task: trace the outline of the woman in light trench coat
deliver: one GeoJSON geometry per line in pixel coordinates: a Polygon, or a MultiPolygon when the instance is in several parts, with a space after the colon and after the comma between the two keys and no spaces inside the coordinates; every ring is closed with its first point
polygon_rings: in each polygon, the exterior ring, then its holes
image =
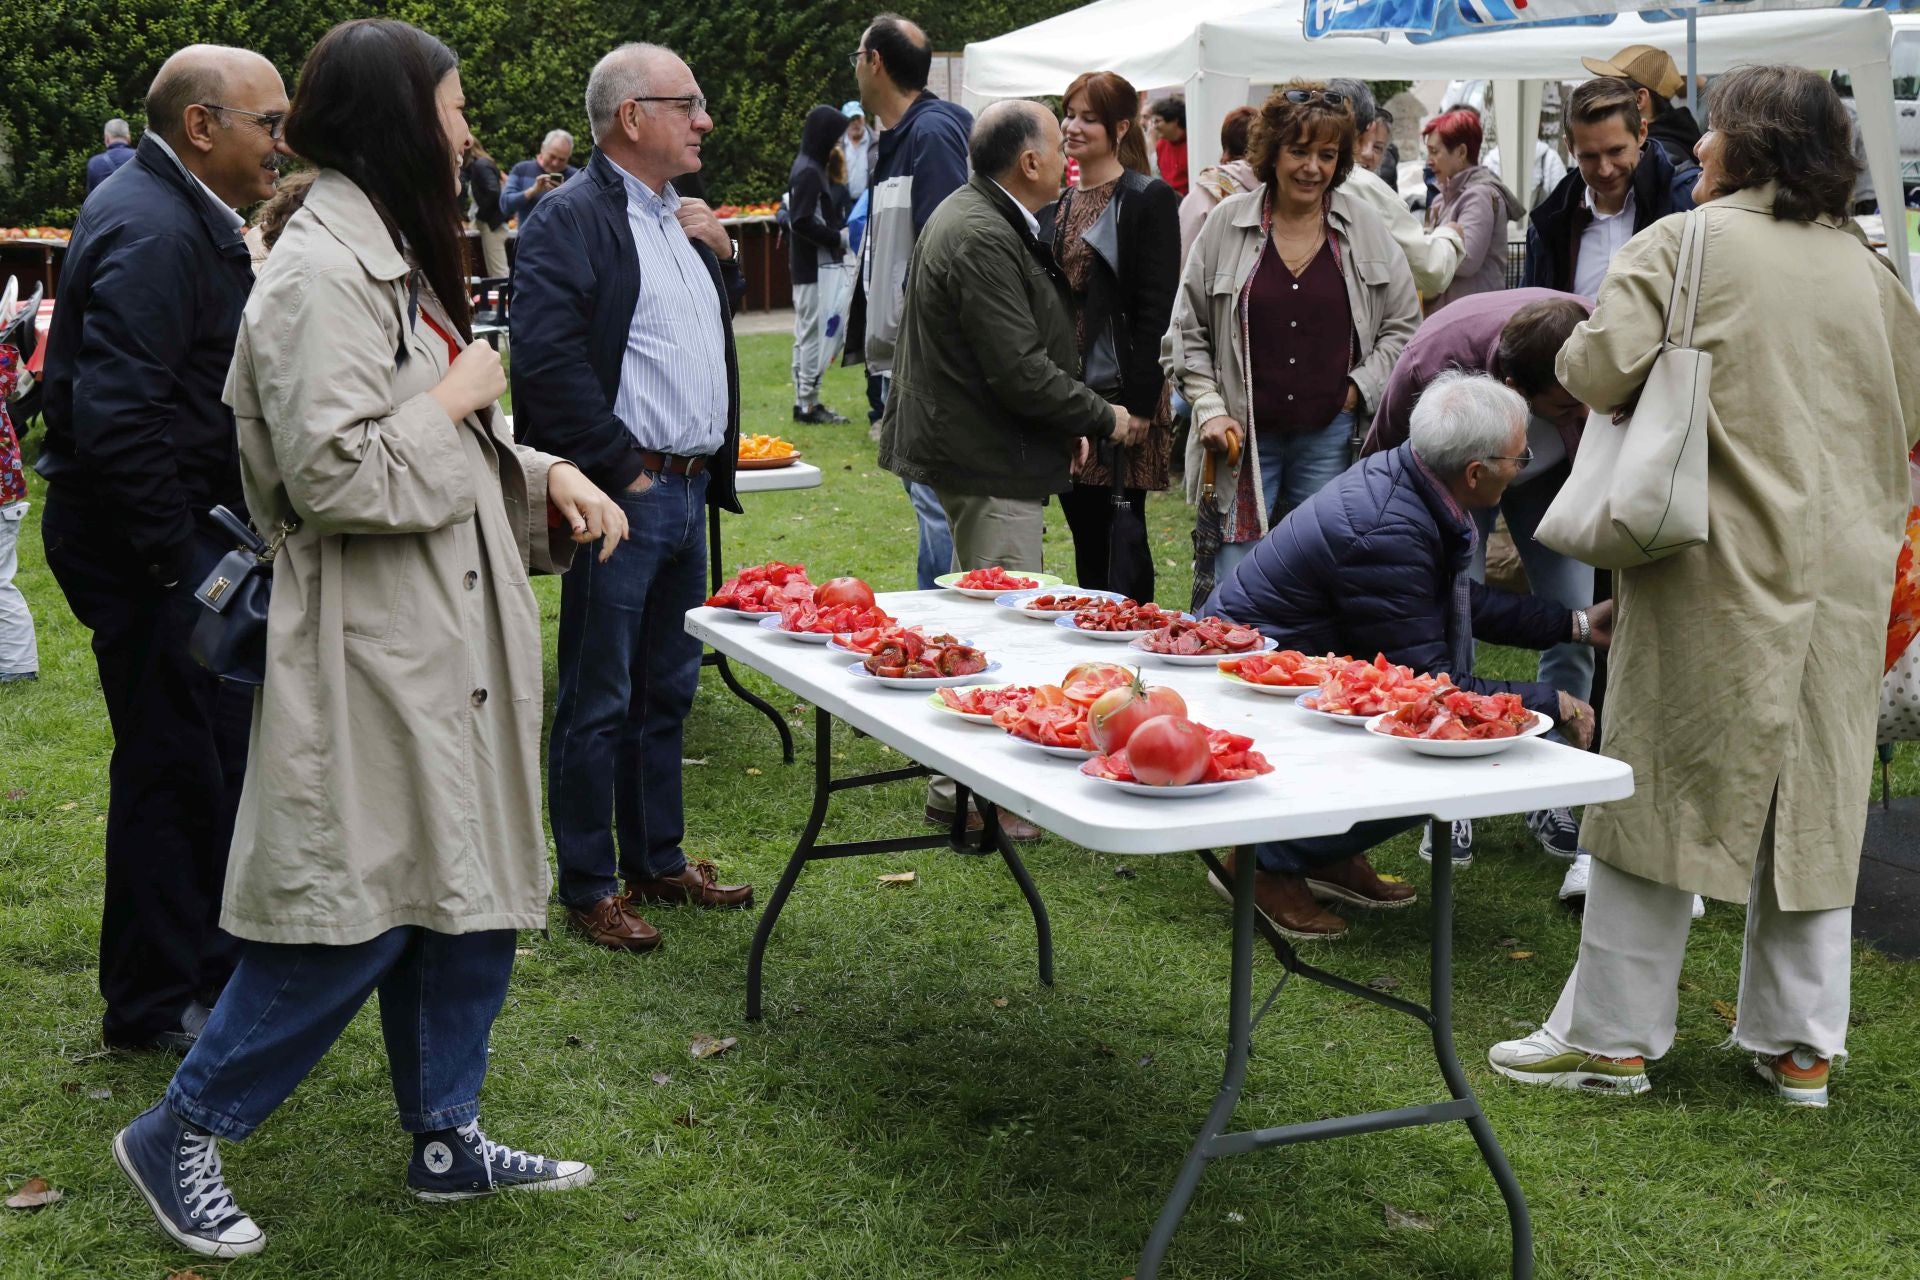
{"type": "MultiPolygon", "coordinates": [[[[1920,434],[1920,312],[1892,272],[1845,223],[1855,173],[1849,120],[1836,93],[1817,73],[1783,66],[1736,69],[1715,85],[1695,201],[1705,208],[1706,236],[1694,345],[1711,354],[1707,544],[1619,574],[1604,750],[1634,766],[1634,796],[1586,812],[1581,841],[1594,857],[1579,959],[1543,1029],[1490,1051],[1494,1069],[1518,1081],[1620,1094],[1647,1090],[1646,1062],[1672,1045],[1691,893],[1748,905],[1745,951],[1732,1043],[1753,1053],[1758,1071],[1788,1102],[1825,1106],[1831,1061],[1844,1057],[1850,986],[1850,920],[1870,782],[1886,620],[1909,494],[1905,456],[1920,434]]],[[[1632,405],[1659,351],[1685,215],[1650,226],[1616,256],[1591,320],[1575,330],[1557,361],[1560,383],[1589,405],[1612,412],[1632,405]]]]}
{"type": "Polygon", "coordinates": [[[375,989],[402,1126],[414,1136],[406,1183],[421,1200],[453,1200],[505,1189],[557,1190],[591,1181],[589,1166],[530,1155],[489,1141],[479,1128],[477,1095],[514,956],[514,930],[544,927],[549,884],[538,802],[543,649],[528,571],[565,569],[574,543],[602,539],[604,557],[626,533],[621,510],[568,463],[515,446],[493,410],[505,384],[497,354],[470,340],[455,188],[466,127],[456,59],[438,40],[400,22],[367,20],[339,25],[317,44],[303,71],[281,144],[320,171],[271,255],[246,309],[225,397],[235,412],[246,499],[260,529],[296,522],[275,562],[264,684],[255,703],[250,753],[220,924],[246,943],[237,970],[160,1102],[115,1137],[115,1156],[172,1238],[194,1252],[222,1258],[260,1251],[265,1238],[224,1185],[216,1140],[246,1137],[295,1088],[375,989]]]}

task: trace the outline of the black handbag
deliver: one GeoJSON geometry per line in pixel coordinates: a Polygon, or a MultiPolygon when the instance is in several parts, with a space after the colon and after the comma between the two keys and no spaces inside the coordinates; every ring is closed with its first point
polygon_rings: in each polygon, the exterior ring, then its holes
{"type": "Polygon", "coordinates": [[[300,526],[296,519],[283,521],[269,541],[223,506],[215,506],[209,516],[239,541],[238,547],[223,557],[194,594],[206,610],[196,622],[189,641],[189,654],[196,663],[222,680],[258,687],[264,680],[267,625],[274,559],[286,537],[300,526]]]}

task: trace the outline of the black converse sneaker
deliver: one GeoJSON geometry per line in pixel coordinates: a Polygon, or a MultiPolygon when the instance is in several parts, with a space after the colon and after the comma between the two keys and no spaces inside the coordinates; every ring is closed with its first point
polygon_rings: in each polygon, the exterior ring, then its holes
{"type": "MultiPolygon", "coordinates": [[[[1472,819],[1460,819],[1450,822],[1450,842],[1451,864],[1454,869],[1464,869],[1473,863],[1473,840],[1472,819]]],[[[1431,840],[1432,825],[1428,823],[1422,826],[1422,838],[1418,853],[1421,859],[1430,864],[1434,858],[1431,840]]]]}
{"type": "Polygon", "coordinates": [[[114,1137],[113,1150],[117,1164],[142,1194],[167,1234],[186,1249],[210,1258],[230,1258],[259,1253],[265,1246],[264,1232],[238,1208],[224,1181],[215,1137],[181,1122],[161,1103],[143,1113],[114,1137]]]}
{"type": "Polygon", "coordinates": [[[1545,852],[1554,857],[1571,861],[1579,851],[1578,826],[1567,807],[1528,812],[1525,816],[1526,824],[1545,852]]]}
{"type": "Polygon", "coordinates": [[[584,1162],[553,1159],[513,1149],[485,1138],[476,1121],[458,1128],[414,1135],[414,1150],[405,1181],[418,1199],[431,1202],[449,1202],[485,1196],[498,1191],[556,1191],[582,1186],[594,1181],[594,1170],[584,1162]]]}

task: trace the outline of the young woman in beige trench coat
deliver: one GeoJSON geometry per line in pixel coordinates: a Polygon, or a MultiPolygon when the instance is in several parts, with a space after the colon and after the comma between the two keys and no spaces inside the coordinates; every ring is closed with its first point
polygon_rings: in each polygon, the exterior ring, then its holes
{"type": "MultiPolygon", "coordinates": [[[[1708,544],[1619,573],[1604,751],[1634,765],[1634,796],[1587,811],[1581,836],[1594,861],[1579,957],[1558,1004],[1540,1032],[1492,1048],[1494,1069],[1523,1082],[1633,1094],[1648,1088],[1645,1064],[1672,1045],[1691,893],[1747,905],[1747,932],[1733,1044],[1754,1053],[1757,1071],[1789,1102],[1825,1106],[1830,1062],[1844,1056],[1850,985],[1850,921],[1872,764],[1885,623],[1909,495],[1905,454],[1920,436],[1920,313],[1898,279],[1846,221],[1854,168],[1849,120],[1835,91],[1814,71],[1749,66],[1715,85],[1695,201],[1704,206],[1707,232],[1694,344],[1714,357],[1709,392],[1708,544]]],[[[1557,361],[1561,384],[1602,412],[1630,407],[1657,356],[1684,223],[1684,214],[1650,226],[1616,256],[1591,320],[1575,330],[1557,361]]]]}
{"type": "MultiPolygon", "coordinates": [[[[282,143],[320,171],[270,256],[245,312],[225,396],[236,415],[245,495],[258,528],[295,523],[274,565],[265,680],[255,702],[249,762],[229,865],[221,925],[245,942],[240,965],[160,1102],[115,1137],[115,1157],[171,1237],[193,1252],[224,1258],[259,1251],[265,1238],[224,1185],[216,1140],[246,1137],[295,1088],[375,989],[402,1127],[414,1136],[405,1182],[418,1198],[443,1202],[505,1189],[556,1190],[590,1182],[593,1170],[496,1145],[479,1130],[477,1096],[514,956],[514,930],[544,927],[549,883],[538,803],[543,648],[528,572],[564,570],[575,542],[600,538],[609,555],[627,529],[619,508],[569,464],[515,445],[493,409],[505,383],[496,353],[470,341],[455,176],[467,131],[456,59],[438,40],[400,22],[366,20],[337,26],[316,47],[303,70],[282,143]]],[[[283,130],[279,119],[235,120],[232,126],[283,130]]]]}

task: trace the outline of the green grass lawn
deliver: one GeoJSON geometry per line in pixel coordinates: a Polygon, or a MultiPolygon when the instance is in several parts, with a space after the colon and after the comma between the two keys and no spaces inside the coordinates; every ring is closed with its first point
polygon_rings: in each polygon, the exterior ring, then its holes
{"type": "MultiPolygon", "coordinates": [[[[1218,1081],[1225,1031],[1228,915],[1191,858],[1112,858],[1052,839],[1026,856],[1053,914],[1058,986],[1036,985],[1031,918],[998,861],[929,853],[813,865],[784,916],[769,957],[766,1022],[743,1022],[744,963],[756,914],[655,913],[667,947],[637,960],[596,951],[560,929],[528,937],[494,1043],[483,1118],[495,1138],[595,1163],[599,1183],[573,1194],[429,1208],[409,1199],[377,1025],[369,1009],[261,1134],[225,1149],[229,1181],[271,1238],[260,1259],[192,1266],[202,1277],[593,1276],[642,1277],[1126,1277],[1218,1081]],[[687,1046],[697,1034],[740,1037],[730,1054],[695,1063],[687,1046]],[[917,884],[883,888],[878,873],[909,868],[917,884]]],[[[1854,980],[1853,1058],[1826,1113],[1783,1110],[1733,1052],[1715,1004],[1736,1000],[1742,911],[1716,903],[1693,932],[1676,1049],[1656,1068],[1654,1093],[1631,1103],[1519,1091],[1484,1067],[1485,1045],[1533,1027],[1549,1008],[1576,952],[1579,925],[1551,900],[1563,866],[1541,855],[1517,817],[1480,823],[1476,864],[1458,880],[1459,1046],[1533,1206],[1541,1275],[1560,1278],[1920,1276],[1915,1200],[1920,1144],[1920,975],[1861,951],[1854,980]]],[[[0,1181],[46,1176],[66,1197],[37,1215],[0,1210],[0,1276],[152,1277],[188,1269],[111,1162],[111,1134],[164,1089],[170,1061],[99,1054],[95,957],[109,737],[85,635],[44,568],[35,517],[27,525],[20,580],[39,619],[43,679],[0,689],[0,1181]]],[[[1504,1276],[1506,1217],[1463,1126],[1376,1135],[1228,1160],[1208,1172],[1163,1273],[1171,1278],[1504,1276]],[[1433,1226],[1390,1225],[1389,1206],[1433,1226]]],[[[743,339],[748,429],[788,434],[827,474],[823,489],[755,497],[726,527],[730,564],[778,557],[896,590],[913,586],[914,521],[898,482],[874,467],[857,373],[834,371],[828,399],[857,425],[797,428],[788,422],[787,340],[743,339]]],[[[1251,1128],[1444,1096],[1416,1024],[1317,987],[1290,988],[1263,1027],[1240,1124],[1251,1128]]],[[[782,767],[771,726],[707,677],[687,732],[689,850],[769,893],[807,813],[810,733],[795,766],[782,767]]],[[[1428,913],[1424,906],[1367,920],[1319,956],[1342,973],[1425,992],[1428,913]]],[[[920,787],[911,783],[837,799],[829,833],[853,839],[919,829],[920,787]]],[[[1164,604],[1186,603],[1189,513],[1176,497],[1149,503],[1164,604]]],[[[846,733],[833,746],[843,771],[902,762],[846,733]]],[[[1409,836],[1377,856],[1382,868],[1427,883],[1409,836]]],[[[1071,564],[1065,528],[1051,511],[1048,567],[1071,564]]],[[[804,730],[806,709],[749,675],[804,730]]],[[[1531,657],[1494,652],[1488,666],[1522,675],[1531,657]]],[[[558,581],[537,586],[550,625],[557,614],[558,581]]],[[[1914,758],[1901,757],[1900,790],[1920,790],[1914,758]]]]}

